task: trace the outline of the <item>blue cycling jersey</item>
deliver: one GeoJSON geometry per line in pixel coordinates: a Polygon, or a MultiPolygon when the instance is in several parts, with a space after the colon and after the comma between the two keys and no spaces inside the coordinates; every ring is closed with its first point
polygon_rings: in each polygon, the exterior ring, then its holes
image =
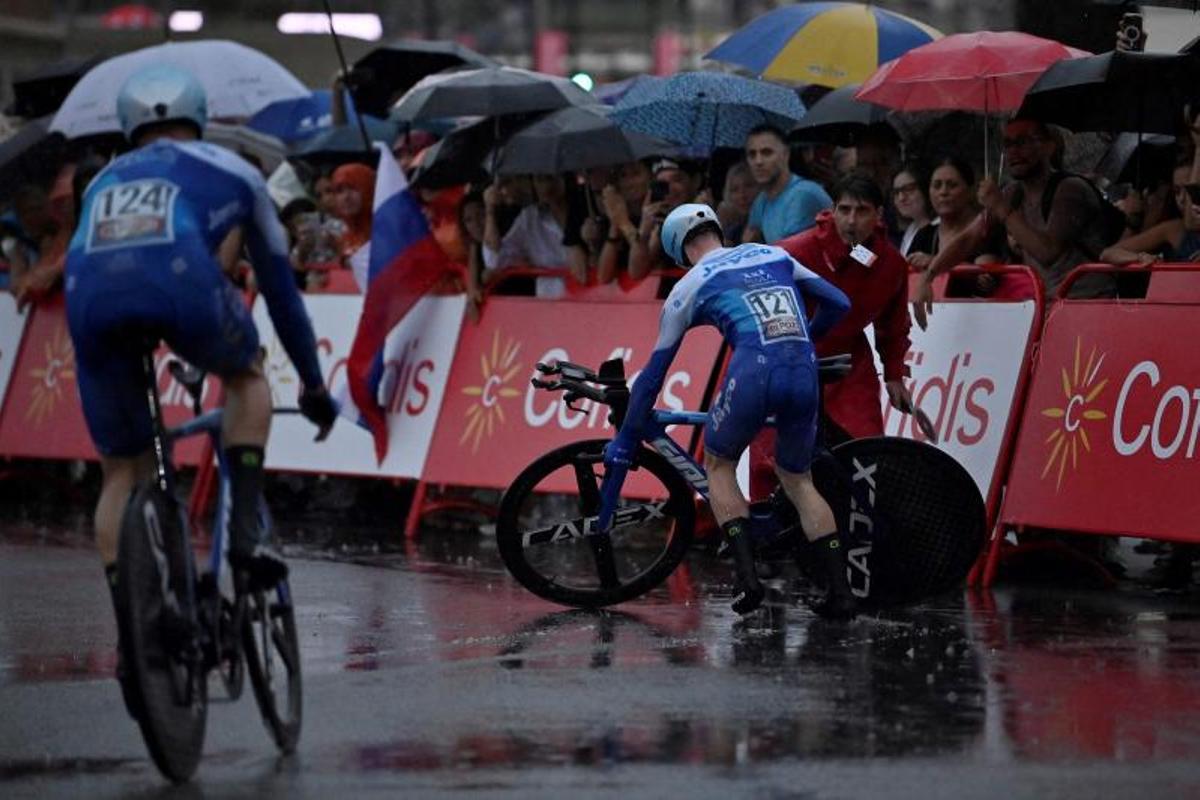
{"type": "MultiPolygon", "coordinates": [[[[295,284],[288,256],[287,238],[260,174],[233,152],[205,142],[161,139],[115,159],[92,181],[85,194],[79,224],[70,245],[66,265],[67,297],[103,291],[103,284],[119,274],[140,273],[144,280],[169,290],[172,271],[213,271],[220,278],[219,266],[210,256],[235,225],[243,228],[259,291],[267,302],[274,327],[306,387],[323,386],[311,325],[295,284]]],[[[180,279],[179,292],[192,290],[180,279]]]]}
{"type": "MultiPolygon", "coordinates": [[[[640,426],[647,417],[687,329],[704,325],[716,326],[736,353],[725,386],[706,427],[706,441],[717,454],[734,459],[768,414],[786,415],[796,408],[806,416],[797,427],[807,434],[811,424],[808,415],[815,403],[806,401],[816,389],[814,340],[830,329],[850,307],[846,294],[797,262],[782,248],[758,244],[747,244],[732,248],[719,248],[708,253],[677,283],[663,306],[657,343],[647,365],[633,386],[626,424],[640,426]],[[811,323],[806,316],[804,300],[811,298],[819,305],[811,323]],[[722,424],[724,417],[741,420],[737,425],[722,424]],[[736,392],[740,375],[742,390],[736,392]]],[[[806,468],[806,459],[798,456],[793,462],[797,471],[806,468]]],[[[789,421],[779,418],[781,427],[789,421]]]]}

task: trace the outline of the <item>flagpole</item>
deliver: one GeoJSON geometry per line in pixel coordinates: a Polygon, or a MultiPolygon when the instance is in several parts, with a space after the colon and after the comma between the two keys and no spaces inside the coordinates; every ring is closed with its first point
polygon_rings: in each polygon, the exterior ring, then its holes
{"type": "MultiPolygon", "coordinates": [[[[334,20],[330,0],[323,0],[323,2],[329,23],[330,31],[341,68],[343,90],[349,93],[349,71],[339,39],[334,26],[334,20]]],[[[363,143],[365,152],[369,155],[373,154],[371,143],[361,115],[355,103],[353,112],[363,143]]]]}

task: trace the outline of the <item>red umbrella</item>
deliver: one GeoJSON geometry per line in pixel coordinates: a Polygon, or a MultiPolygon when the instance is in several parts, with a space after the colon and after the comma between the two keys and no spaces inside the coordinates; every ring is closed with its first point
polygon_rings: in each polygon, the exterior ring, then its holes
{"type": "MultiPolygon", "coordinates": [[[[1090,55],[1087,51],[1069,47],[1058,42],[1014,31],[996,32],[985,31],[951,35],[913,49],[880,67],[856,93],[855,98],[893,109],[908,111],[941,110],[962,110],[989,113],[1014,110],[1019,107],[1027,91],[1046,69],[1058,61],[1090,55]]],[[[985,175],[988,171],[988,129],[985,123],[985,175]]]]}
{"type": "Polygon", "coordinates": [[[142,30],[160,27],[162,23],[162,15],[154,9],[143,5],[133,4],[123,4],[112,9],[101,17],[101,24],[103,28],[113,30],[142,30]]]}

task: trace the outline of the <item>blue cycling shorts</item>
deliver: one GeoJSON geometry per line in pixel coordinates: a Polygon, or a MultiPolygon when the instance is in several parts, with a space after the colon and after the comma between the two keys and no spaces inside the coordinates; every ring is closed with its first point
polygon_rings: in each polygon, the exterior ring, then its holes
{"type": "Polygon", "coordinates": [[[775,361],[755,350],[735,352],[721,389],[711,409],[705,426],[704,441],[706,450],[719,458],[736,461],[772,414],[777,420],[776,463],[784,470],[795,473],[807,472],[811,466],[816,436],[820,389],[817,377],[815,358],[810,352],[799,358],[775,361]]]}
{"type": "Polygon", "coordinates": [[[146,399],[142,360],[148,336],[163,339],[182,360],[222,377],[250,369],[258,357],[259,341],[256,327],[240,292],[227,279],[204,249],[175,247],[117,251],[83,257],[67,266],[67,319],[76,355],[77,377],[84,415],[97,450],[104,456],[127,457],[139,454],[152,445],[153,433],[146,399]]]}

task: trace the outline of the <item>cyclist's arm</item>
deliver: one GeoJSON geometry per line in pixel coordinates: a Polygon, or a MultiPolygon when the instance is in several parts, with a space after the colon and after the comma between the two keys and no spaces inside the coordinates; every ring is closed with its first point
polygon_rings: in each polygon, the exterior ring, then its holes
{"type": "Polygon", "coordinates": [[[831,283],[823,279],[793,259],[793,278],[802,295],[815,299],[818,305],[810,324],[810,336],[815,341],[829,331],[850,309],[850,301],[846,294],[831,283]]]}
{"type": "Polygon", "coordinates": [[[318,389],[324,384],[316,353],[315,335],[295,283],[287,251],[287,238],[264,185],[260,187],[251,186],[253,215],[246,229],[246,241],[259,290],[266,301],[272,322],[306,389],[318,389]]]}
{"type": "Polygon", "coordinates": [[[671,364],[680,347],[684,334],[690,325],[691,309],[691,300],[674,291],[664,304],[660,318],[659,337],[649,361],[636,380],[632,388],[630,401],[621,432],[626,435],[638,435],[649,417],[656,398],[664,383],[671,364]]]}

